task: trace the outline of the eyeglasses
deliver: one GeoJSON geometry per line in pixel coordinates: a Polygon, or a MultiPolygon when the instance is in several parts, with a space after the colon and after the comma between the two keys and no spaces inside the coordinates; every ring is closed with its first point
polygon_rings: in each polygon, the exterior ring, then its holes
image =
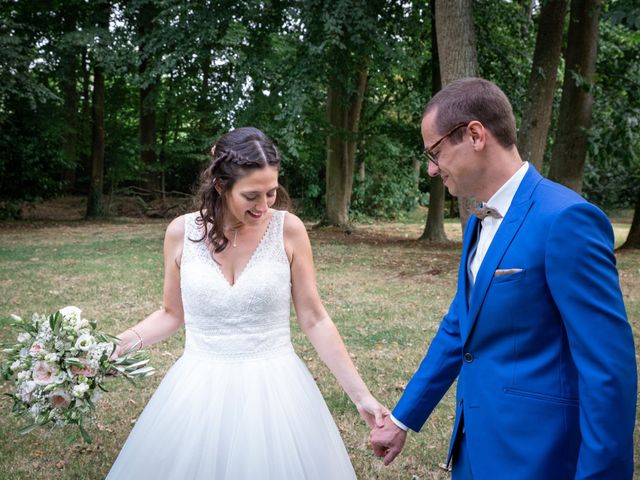
{"type": "Polygon", "coordinates": [[[434,151],[442,142],[460,128],[465,127],[469,124],[467,123],[461,123],[456,125],[430,147],[424,147],[424,153],[427,159],[433,163],[434,165],[439,166],[437,156],[434,151]]]}

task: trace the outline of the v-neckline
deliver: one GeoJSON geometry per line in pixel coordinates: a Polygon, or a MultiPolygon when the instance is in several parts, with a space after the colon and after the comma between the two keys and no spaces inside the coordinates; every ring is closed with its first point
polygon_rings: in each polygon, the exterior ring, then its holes
{"type": "Polygon", "coordinates": [[[231,283],[222,270],[221,266],[216,260],[213,253],[207,248],[211,262],[213,263],[214,267],[229,288],[234,288],[252,263],[256,254],[263,244],[272,225],[277,212],[273,211],[266,228],[256,247],[253,251],[247,262],[241,270],[233,283],[231,283]]]}

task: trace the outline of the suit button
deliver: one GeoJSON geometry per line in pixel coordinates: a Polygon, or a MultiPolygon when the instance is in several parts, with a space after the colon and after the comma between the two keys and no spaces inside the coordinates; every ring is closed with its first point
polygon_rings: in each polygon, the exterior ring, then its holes
{"type": "Polygon", "coordinates": [[[469,352],[468,352],[464,354],[464,361],[468,363],[471,363],[473,360],[473,355],[469,352]]]}

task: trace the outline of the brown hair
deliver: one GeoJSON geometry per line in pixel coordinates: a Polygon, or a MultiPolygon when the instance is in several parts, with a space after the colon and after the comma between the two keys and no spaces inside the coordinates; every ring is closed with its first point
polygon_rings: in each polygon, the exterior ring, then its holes
{"type": "MultiPolygon", "coordinates": [[[[216,141],[212,148],[211,162],[201,173],[196,199],[199,208],[200,216],[196,221],[198,225],[203,225],[204,231],[202,238],[194,241],[202,241],[206,238],[213,247],[216,254],[225,249],[229,241],[224,232],[224,216],[227,210],[225,193],[233,187],[237,180],[247,175],[250,170],[264,168],[268,166],[280,169],[280,155],[275,145],[262,131],[253,127],[241,127],[233,130],[225,134],[216,141]],[[221,188],[219,193],[216,187],[221,188]]],[[[290,203],[288,194],[282,187],[278,186],[274,208],[281,209],[288,209],[290,203]]]]}
{"type": "MultiPolygon", "coordinates": [[[[516,125],[512,107],[507,97],[501,89],[494,83],[480,78],[470,77],[453,81],[448,84],[433,97],[426,106],[423,113],[423,117],[437,108],[437,116],[434,124],[442,135],[457,124],[470,122],[476,120],[489,130],[503,148],[511,148],[516,142],[516,125]]],[[[455,144],[462,140],[464,130],[460,129],[451,136],[451,141],[455,144]]]]}

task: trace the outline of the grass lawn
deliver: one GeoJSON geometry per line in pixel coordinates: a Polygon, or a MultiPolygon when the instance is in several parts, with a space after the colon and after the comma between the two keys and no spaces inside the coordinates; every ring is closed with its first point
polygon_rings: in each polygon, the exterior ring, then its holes
{"type": "MultiPolygon", "coordinates": [[[[457,220],[446,223],[450,243],[432,245],[415,241],[422,229],[423,217],[401,222],[360,224],[350,236],[327,228],[311,232],[320,292],[371,392],[392,408],[422,357],[454,295],[462,234],[457,220]]],[[[87,318],[96,319],[103,330],[116,334],[161,306],[162,274],[162,241],[167,221],[137,219],[90,223],[77,221],[0,224],[0,343],[10,341],[9,314],[29,315],[33,312],[49,312],[72,303],[80,307],[87,318]]],[[[183,334],[179,334],[164,343],[151,347],[152,361],[159,372],[140,388],[133,388],[121,380],[114,380],[113,391],[101,401],[97,422],[90,427],[95,443],[85,446],[74,428],[19,436],[17,420],[9,414],[11,403],[9,397],[0,398],[0,408],[5,414],[0,417],[0,479],[52,478],[65,479],[99,479],[105,476],[136,419],[169,366],[182,354],[183,334]]],[[[391,466],[385,468],[368,447],[368,429],[293,321],[293,344],[316,378],[341,431],[360,479],[444,479],[450,476],[438,466],[445,461],[454,412],[454,391],[450,390],[419,434],[410,434],[404,451],[391,466]]],[[[640,251],[617,254],[623,292],[637,345],[640,341],[640,251]]],[[[615,223],[617,245],[623,240],[630,225],[615,223]]],[[[8,391],[9,385],[0,381],[0,394],[8,391]]],[[[640,443],[636,428],[636,446],[640,443]]]]}

